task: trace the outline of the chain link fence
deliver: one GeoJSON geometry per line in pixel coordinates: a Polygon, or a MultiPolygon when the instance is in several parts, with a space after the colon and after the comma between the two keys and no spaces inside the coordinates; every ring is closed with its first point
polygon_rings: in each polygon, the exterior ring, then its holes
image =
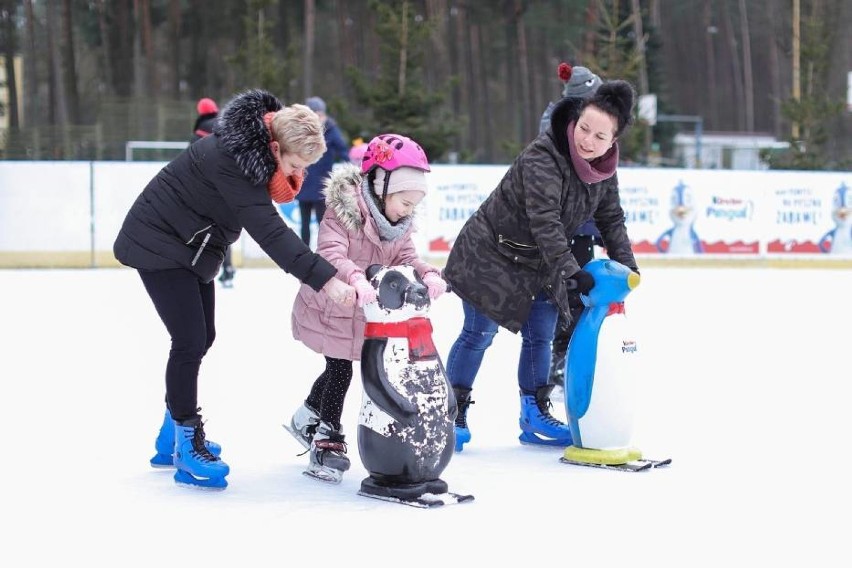
{"type": "MultiPolygon", "coordinates": [[[[36,126],[23,125],[17,132],[0,128],[0,160],[72,160],[97,161],[124,160],[126,142],[130,140],[170,141],[180,142],[189,141],[196,115],[194,103],[185,101],[158,101],[138,99],[101,101],[95,114],[96,118],[93,124],[64,126],[40,124],[36,126]]],[[[168,160],[175,156],[175,151],[167,149],[140,149],[133,154],[136,160],[168,160]]]]}

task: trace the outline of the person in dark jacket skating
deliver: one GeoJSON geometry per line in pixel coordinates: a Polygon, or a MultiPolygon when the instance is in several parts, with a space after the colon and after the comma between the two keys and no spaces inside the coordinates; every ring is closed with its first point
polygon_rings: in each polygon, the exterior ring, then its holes
{"type": "Polygon", "coordinates": [[[321,222],[325,213],[326,205],[325,197],[322,192],[325,184],[335,164],[348,161],[348,154],[349,148],[343,137],[340,129],[332,117],[328,116],[326,103],[319,97],[315,96],[307,99],[305,104],[319,116],[324,128],[324,137],[327,149],[321,158],[308,168],[304,183],[298,197],[301,220],[301,236],[303,241],[310,246],[311,242],[311,214],[314,213],[317,224],[321,222]]]}
{"type": "Polygon", "coordinates": [[[462,332],[451,348],[446,365],[447,374],[454,389],[459,411],[456,422],[457,452],[471,439],[466,417],[472,387],[486,350],[501,326],[514,333],[521,332],[523,338],[518,370],[521,404],[520,439],[523,443],[568,446],[572,443],[569,427],[550,414],[548,375],[551,357],[551,343],[559,313],[570,322],[569,291],[588,293],[594,285],[594,278],[580,267],[571,250],[569,236],[592,217],[601,233],[609,257],[636,271],[637,267],[621,208],[616,171],[618,160],[618,138],[631,123],[635,91],[625,80],[603,83],[590,98],[565,97],[553,109],[550,128],[533,140],[515,160],[499,184],[463,226],[452,247],[443,274],[463,303],[464,319],[462,332]]]}
{"type": "MultiPolygon", "coordinates": [[[[548,384],[552,385],[551,400],[562,400],[564,395],[564,375],[567,350],[576,323],[584,308],[579,293],[569,293],[570,320],[559,316],[552,344],[552,354],[548,384]]],[[[557,75],[564,84],[561,97],[574,97],[587,98],[594,94],[602,83],[601,78],[585,67],[575,66],[562,62],[557,66],[557,75]]],[[[581,225],[570,238],[571,252],[581,269],[595,257],[594,246],[604,246],[600,233],[595,225],[594,220],[590,219],[581,225]]],[[[550,128],[551,116],[556,103],[551,102],[543,113],[540,122],[540,134],[545,132],[550,128]]]]}
{"type": "Polygon", "coordinates": [[[306,168],[326,151],[318,116],[302,104],[286,107],[270,93],[252,89],[235,97],[224,109],[211,135],[196,141],[163,168],[144,189],[129,210],[112,249],[117,261],[136,270],[171,338],[166,374],[166,412],[156,444],[157,454],[151,465],[166,465],[170,456],[176,469],[175,480],[179,483],[219,489],[227,486],[228,465],[219,457],[221,447],[206,440],[197,395],[199,366],[215,339],[215,279],[227,250],[244,228],[278,266],[315,290],[324,290],[332,300],[349,306],[355,303],[355,289],[336,277],[336,269],[322,257],[312,252],[282,219],[273,203],[292,201],[299,190],[306,168]]]}

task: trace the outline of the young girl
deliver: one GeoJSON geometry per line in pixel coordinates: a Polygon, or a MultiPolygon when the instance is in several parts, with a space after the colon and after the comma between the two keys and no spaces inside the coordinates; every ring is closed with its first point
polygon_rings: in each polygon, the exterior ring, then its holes
{"type": "Polygon", "coordinates": [[[357,306],[344,307],[334,304],[325,293],[306,286],[301,286],[292,311],[293,336],[311,349],[326,356],[326,368],[314,383],[307,398],[284,427],[310,452],[310,463],[305,474],[338,484],[350,465],[340,421],[345,397],[353,375],[353,361],[360,360],[366,321],[361,307],[376,300],[376,292],[366,279],[364,270],[372,264],[393,265],[407,264],[413,266],[427,287],[432,301],[447,290],[439,270],[418,258],[412,239],[414,210],[426,194],[427,186],[425,174],[430,170],[426,155],[419,145],[407,137],[395,134],[381,134],[369,142],[360,166],[348,165],[334,171],[326,184],[326,213],[319,227],[317,251],[337,269],[337,277],[354,286],[357,296],[357,306]]]}

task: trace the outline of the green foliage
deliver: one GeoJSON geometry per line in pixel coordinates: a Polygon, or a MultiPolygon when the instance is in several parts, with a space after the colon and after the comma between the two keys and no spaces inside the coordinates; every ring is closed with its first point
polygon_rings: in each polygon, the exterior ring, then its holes
{"type": "Polygon", "coordinates": [[[824,86],[828,81],[830,54],[835,37],[831,30],[831,24],[824,18],[807,18],[804,23],[801,39],[801,96],[798,100],[791,98],[784,101],[781,107],[782,116],[798,127],[799,136],[794,138],[792,132],[786,139],[790,145],[789,150],[769,152],[763,156],[772,169],[813,170],[827,169],[831,165],[826,157],[826,145],[829,139],[828,130],[831,124],[841,116],[845,107],[845,101],[834,99],[827,95],[824,86]]]}
{"type": "Polygon", "coordinates": [[[278,24],[269,8],[276,2],[272,0],[247,0],[247,7],[242,21],[246,39],[234,55],[226,57],[226,61],[236,73],[239,90],[254,88],[265,89],[283,99],[289,82],[301,74],[298,59],[292,51],[287,51],[283,57],[276,53],[273,38],[273,31],[278,24]]]}
{"type": "Polygon", "coordinates": [[[367,4],[376,17],[376,37],[380,42],[380,71],[377,76],[370,76],[365,72],[352,68],[346,70],[346,75],[353,87],[356,103],[367,110],[361,117],[341,117],[341,122],[347,132],[369,137],[386,131],[405,135],[417,141],[423,148],[431,161],[437,161],[443,157],[460,128],[460,122],[450,115],[443,104],[451,85],[446,85],[440,90],[429,93],[423,82],[423,59],[432,29],[416,14],[408,0],[370,0],[367,4]]]}
{"type": "MultiPolygon", "coordinates": [[[[643,55],[638,49],[636,40],[633,36],[634,16],[631,11],[629,2],[617,0],[597,0],[600,25],[596,32],[596,53],[586,55],[586,66],[608,80],[619,79],[626,80],[636,87],[640,66],[643,60],[643,55]]],[[[623,134],[619,140],[620,159],[627,162],[641,162],[644,152],[647,124],[637,120],[633,127],[623,134]]]]}
{"type": "Polygon", "coordinates": [[[596,32],[596,53],[587,55],[587,67],[609,79],[621,79],[636,83],[640,66],[642,61],[642,55],[639,51],[633,33],[634,16],[630,11],[629,2],[616,0],[595,0],[598,5],[598,11],[600,18],[600,25],[596,32]]]}

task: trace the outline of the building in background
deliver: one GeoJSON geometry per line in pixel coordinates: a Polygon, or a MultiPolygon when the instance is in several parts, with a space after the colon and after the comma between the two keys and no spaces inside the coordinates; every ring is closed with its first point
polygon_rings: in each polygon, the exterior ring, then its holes
{"type": "Polygon", "coordinates": [[[788,148],[789,144],[766,134],[752,133],[705,132],[701,137],[700,165],[696,163],[696,136],[691,133],[679,133],[674,138],[676,162],[685,168],[720,169],[755,170],[766,170],[770,168],[761,158],[761,151],[788,148]]]}

